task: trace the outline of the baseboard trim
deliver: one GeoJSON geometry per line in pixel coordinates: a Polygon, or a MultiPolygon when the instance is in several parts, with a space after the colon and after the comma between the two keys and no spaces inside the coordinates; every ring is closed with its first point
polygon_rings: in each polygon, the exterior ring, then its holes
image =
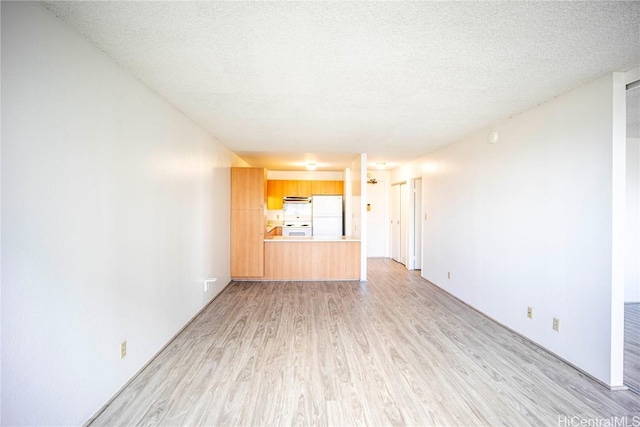
{"type": "Polygon", "coordinates": [[[234,281],[232,280],[224,286],[218,293],[184,324],[184,326],[177,331],[152,357],[139,369],[133,374],[131,378],[122,385],[90,418],[82,424],[82,427],[87,427],[106,410],[106,409],[145,369],[171,344],[173,340],[187,328],[209,305],[234,281]]]}
{"type": "Polygon", "coordinates": [[[443,288],[425,278],[420,276],[421,279],[434,286],[440,290],[458,301],[486,318],[490,320],[542,350],[558,359],[603,387],[611,391],[625,391],[630,389],[626,385],[616,386],[612,386],[595,377],[569,361],[521,333],[507,326],[459,298],[443,288]]]}

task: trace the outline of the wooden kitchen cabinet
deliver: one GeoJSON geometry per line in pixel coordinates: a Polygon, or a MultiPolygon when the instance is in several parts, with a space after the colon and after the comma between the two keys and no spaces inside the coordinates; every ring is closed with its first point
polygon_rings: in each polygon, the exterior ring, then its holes
{"type": "Polygon", "coordinates": [[[343,181],[311,181],[311,195],[343,195],[343,181]]]}
{"type": "Polygon", "coordinates": [[[266,172],[264,168],[231,168],[231,277],[236,278],[262,277],[264,273],[264,238],[266,218],[267,187],[266,172]]]}
{"type": "Polygon", "coordinates": [[[267,209],[272,210],[279,210],[283,209],[284,185],[284,180],[267,180],[267,209]]]}
{"type": "Polygon", "coordinates": [[[264,280],[360,280],[360,241],[316,241],[274,240],[265,243],[265,263],[264,280]]]}
{"type": "Polygon", "coordinates": [[[234,168],[231,168],[231,203],[232,209],[265,209],[267,184],[266,177],[266,172],[264,168],[234,168]]]}
{"type": "Polygon", "coordinates": [[[331,194],[327,192],[327,184],[325,184],[329,181],[312,181],[312,186],[311,190],[313,195],[320,194],[331,194]]]}
{"type": "Polygon", "coordinates": [[[344,181],[338,180],[334,181],[332,181],[333,183],[333,193],[331,194],[342,195],[344,194],[344,181]]]}
{"type": "Polygon", "coordinates": [[[252,277],[262,277],[264,274],[264,230],[265,218],[263,213],[259,210],[233,210],[231,218],[231,276],[239,278],[252,277]]]}
{"type": "Polygon", "coordinates": [[[282,198],[286,196],[291,196],[308,197],[317,194],[332,194],[343,195],[343,181],[320,181],[298,180],[269,180],[267,188],[267,192],[269,201],[269,209],[282,209],[282,198]]]}
{"type": "Polygon", "coordinates": [[[308,197],[315,194],[320,195],[343,195],[343,181],[338,180],[326,181],[294,180],[268,180],[267,185],[267,208],[270,210],[278,210],[283,209],[283,197],[288,196],[300,196],[308,197]]]}
{"type": "Polygon", "coordinates": [[[275,227],[267,234],[271,237],[283,236],[282,235],[282,227],[278,226],[279,227],[275,227]]]}
{"type": "Polygon", "coordinates": [[[299,196],[308,197],[312,195],[311,189],[311,185],[312,181],[304,180],[299,180],[298,183],[298,190],[299,196]]]}
{"type": "Polygon", "coordinates": [[[300,181],[294,180],[285,180],[283,183],[283,195],[286,196],[300,196],[298,186],[298,182],[300,181]]]}

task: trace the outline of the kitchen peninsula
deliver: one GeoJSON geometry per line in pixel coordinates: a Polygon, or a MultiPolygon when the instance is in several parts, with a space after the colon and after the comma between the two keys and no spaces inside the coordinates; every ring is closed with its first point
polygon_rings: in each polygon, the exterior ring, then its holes
{"type": "Polygon", "coordinates": [[[360,280],[360,240],[349,237],[283,237],[269,237],[264,240],[264,280],[360,280]]]}
{"type": "Polygon", "coordinates": [[[360,239],[342,236],[330,237],[298,237],[273,236],[266,227],[266,171],[262,168],[232,168],[231,173],[231,277],[236,280],[303,280],[308,281],[331,280],[360,280],[360,259],[361,243],[360,239]]]}

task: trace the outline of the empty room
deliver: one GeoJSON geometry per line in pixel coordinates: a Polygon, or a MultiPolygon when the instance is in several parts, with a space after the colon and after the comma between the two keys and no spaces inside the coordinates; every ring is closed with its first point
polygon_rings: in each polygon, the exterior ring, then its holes
{"type": "Polygon", "coordinates": [[[218,426],[427,426],[565,426],[640,425],[640,1],[475,2],[1,1],[0,296],[0,426],[119,425],[218,426]]]}

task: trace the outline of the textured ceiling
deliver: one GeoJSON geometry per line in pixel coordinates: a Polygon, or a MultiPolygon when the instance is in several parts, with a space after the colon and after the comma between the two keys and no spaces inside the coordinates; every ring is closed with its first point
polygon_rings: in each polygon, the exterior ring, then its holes
{"type": "Polygon", "coordinates": [[[322,169],[340,170],[360,152],[368,152],[370,163],[387,162],[390,167],[412,160],[610,72],[626,70],[640,64],[640,2],[195,2],[46,2],[44,6],[84,35],[121,65],[252,164],[276,170],[296,170],[306,160],[315,160],[322,169]]]}

